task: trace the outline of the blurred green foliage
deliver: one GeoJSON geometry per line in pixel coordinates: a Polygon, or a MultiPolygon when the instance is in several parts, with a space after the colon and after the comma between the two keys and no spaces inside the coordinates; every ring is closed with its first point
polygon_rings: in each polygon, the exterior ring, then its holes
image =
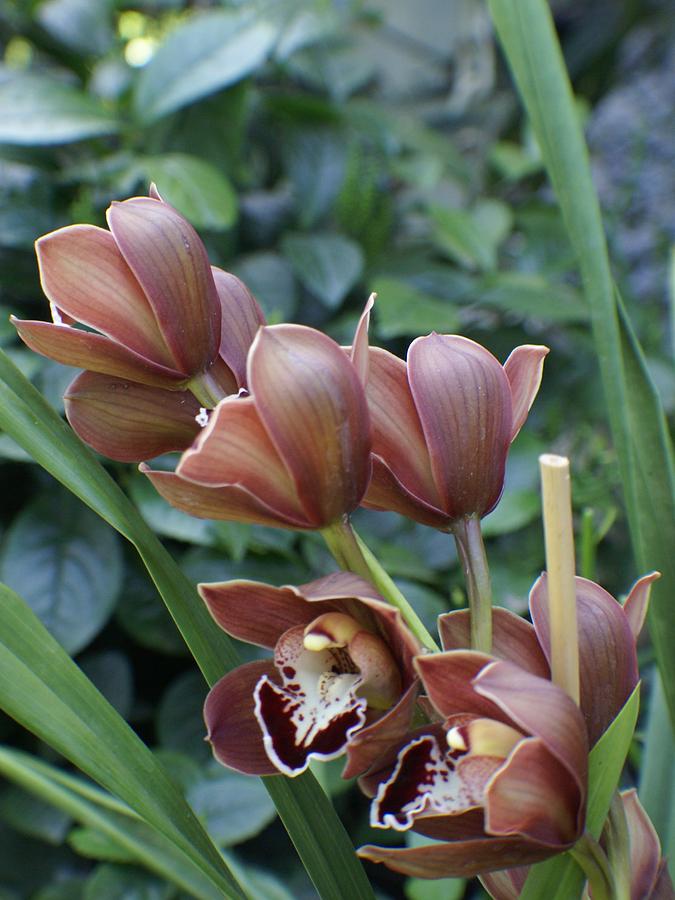
{"type": "MultiPolygon", "coordinates": [[[[477,0],[337,2],[304,0],[217,2],[89,0],[0,0],[0,344],[56,407],[73,372],[27,352],[15,339],[6,315],[47,318],[31,245],[41,233],[76,221],[103,224],[107,203],[146,191],[150,182],[199,229],[213,262],[237,273],[252,288],[270,321],[308,322],[347,342],[367,294],[379,292],[371,339],[404,356],[409,339],[432,330],[467,333],[503,359],[520,342],[550,345],[540,397],[510,456],[504,499],[484,524],[497,602],[524,612],[528,588],[543,566],[536,459],[546,449],[571,456],[585,573],[619,595],[635,578],[584,305],[559,214],[544,183],[539,152],[496,56],[486,10],[477,0]]],[[[146,742],[155,747],[211,834],[261,899],[314,896],[260,783],[216,767],[202,739],[203,686],[167,613],[140,566],[108,527],[64,493],[5,435],[0,435],[0,580],[19,590],[49,629],[146,742]]],[[[175,898],[177,891],[129,863],[101,832],[76,826],[67,816],[9,784],[0,787],[0,899],[175,898]]],[[[583,3],[560,4],[558,22],[573,76],[591,103],[585,111],[598,151],[595,161],[600,186],[612,185],[618,146],[605,140],[617,95],[625,105],[631,52],[646,77],[666,68],[666,6],[603,0],[590,9],[583,3]]],[[[111,463],[111,469],[194,581],[245,577],[277,583],[301,583],[334,567],[319,539],[265,528],[197,521],[169,508],[133,468],[111,463]]],[[[649,200],[658,177],[660,197],[668,192],[658,129],[667,129],[657,94],[648,105],[638,96],[651,127],[644,144],[658,149],[637,158],[630,189],[647,199],[631,208],[630,231],[642,240],[641,277],[628,282],[637,324],[669,412],[674,401],[665,330],[666,252],[675,230],[649,200]]],[[[356,524],[431,629],[440,611],[465,604],[461,576],[450,538],[390,514],[360,511],[356,524]]],[[[338,765],[316,767],[355,841],[369,840],[364,798],[337,778],[338,765]]],[[[380,897],[430,900],[463,896],[463,885],[410,881],[373,869],[380,897]]],[[[636,256],[623,214],[627,194],[604,192],[618,269],[629,272],[636,256]]],[[[0,739],[50,759],[54,753],[1,717],[0,739]]]]}

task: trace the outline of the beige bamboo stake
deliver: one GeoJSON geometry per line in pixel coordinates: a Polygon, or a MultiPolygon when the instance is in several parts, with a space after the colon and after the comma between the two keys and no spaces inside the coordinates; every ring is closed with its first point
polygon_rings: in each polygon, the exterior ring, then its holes
{"type": "Polygon", "coordinates": [[[543,511],[550,619],[551,663],[552,681],[568,693],[578,705],[580,699],[578,638],[575,581],[575,562],[569,463],[567,458],[551,454],[543,454],[539,458],[542,489],[543,511]]]}

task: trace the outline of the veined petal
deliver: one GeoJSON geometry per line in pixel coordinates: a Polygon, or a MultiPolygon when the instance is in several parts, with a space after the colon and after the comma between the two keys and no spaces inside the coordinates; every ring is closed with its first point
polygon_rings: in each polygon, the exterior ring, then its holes
{"type": "Polygon", "coordinates": [[[21,320],[10,317],[21,339],[34,351],[64,364],[138,382],[146,385],[176,390],[185,382],[185,375],[174,369],[170,369],[139,355],[105,336],[68,326],[39,321],[21,320]]]}
{"type": "Polygon", "coordinates": [[[189,391],[170,391],[88,371],[76,377],[66,390],[64,402],[67,419],[80,438],[104,456],[123,462],[137,462],[149,459],[169,451],[183,450],[191,444],[199,429],[195,418],[199,412],[199,404],[189,391]]]}
{"type": "Polygon", "coordinates": [[[377,295],[372,292],[366,303],[363,311],[359,319],[350,351],[350,357],[359,377],[362,385],[366,387],[368,381],[369,369],[369,356],[368,333],[370,318],[370,313],[372,309],[377,295]]]}
{"type": "MultiPolygon", "coordinates": [[[[533,626],[520,616],[504,608],[494,607],[492,612],[493,620],[493,639],[492,656],[515,663],[533,674],[543,678],[550,678],[550,669],[545,656],[539,645],[533,626]]],[[[443,650],[460,650],[470,645],[470,610],[458,610],[438,616],[438,628],[443,650]]]]}
{"type": "Polygon", "coordinates": [[[177,367],[192,376],[204,371],[217,355],[220,343],[221,308],[209,262],[203,244],[192,226],[170,205],[149,197],[137,197],[121,202],[113,202],[106,214],[110,229],[125,260],[143,289],[154,312],[159,329],[177,367]]]}
{"type": "Polygon", "coordinates": [[[468,878],[493,870],[532,864],[552,855],[551,848],[542,846],[519,837],[486,837],[446,843],[439,843],[418,847],[403,849],[365,845],[356,852],[359,856],[372,862],[384,863],[389,869],[411,877],[428,878],[461,877],[468,878]]]}
{"type": "Polygon", "coordinates": [[[661,577],[659,572],[655,571],[644,576],[636,581],[632,587],[623,605],[634,639],[637,641],[645,621],[648,610],[651,587],[654,581],[661,577]]]}
{"type": "MultiPolygon", "coordinates": [[[[580,702],[588,730],[590,746],[593,746],[621,709],[638,682],[639,677],[635,644],[628,617],[619,603],[603,588],[591,581],[577,576],[575,580],[576,588],[580,676],[580,702]]],[[[550,661],[550,628],[547,581],[545,573],[535,583],[530,594],[530,611],[541,647],[550,661]]]]}
{"type": "MultiPolygon", "coordinates": [[[[432,474],[426,442],[419,416],[415,406],[408,381],[408,370],[405,362],[387,351],[379,348],[370,348],[367,393],[373,432],[373,454],[380,457],[395,479],[410,496],[434,510],[441,508],[441,502],[432,474]]],[[[369,494],[369,500],[376,503],[369,494]]]]}
{"type": "Polygon", "coordinates": [[[264,315],[256,299],[243,282],[232,274],[216,267],[211,268],[221,306],[221,325],[220,354],[234,374],[239,388],[246,387],[246,360],[248,352],[259,327],[266,324],[264,315]]]}
{"type": "Polygon", "coordinates": [[[365,496],[361,505],[366,508],[392,511],[397,512],[420,523],[443,530],[448,530],[451,521],[446,513],[430,505],[411,493],[396,476],[381,456],[372,454],[372,476],[365,496]]]}
{"type": "Polygon", "coordinates": [[[255,714],[262,730],[266,752],[277,768],[286,775],[295,776],[306,769],[311,758],[330,760],[342,754],[351,736],[363,726],[366,720],[366,701],[355,694],[362,678],[347,664],[343,667],[339,652],[328,650],[318,652],[306,650],[303,642],[304,628],[292,628],[280,638],[275,651],[275,664],[283,679],[283,685],[279,685],[264,675],[255,688],[255,714]]]}
{"type": "MultiPolygon", "coordinates": [[[[350,572],[338,571],[302,585],[297,589],[307,601],[312,602],[323,600],[335,600],[356,598],[360,599],[369,598],[381,600],[381,597],[370,582],[350,572]]],[[[318,614],[314,607],[314,616],[318,614]]]]}
{"type": "Polygon", "coordinates": [[[291,521],[306,522],[307,518],[297,499],[295,487],[276,449],[270,440],[260,420],[253,398],[231,396],[222,400],[211,415],[208,424],[199,435],[193,447],[185,452],[177,468],[177,474],[186,479],[205,486],[220,488],[231,485],[240,486],[291,521]]]}
{"type": "Polygon", "coordinates": [[[259,329],[248,358],[248,383],[254,397],[257,410],[266,430],[294,480],[298,497],[308,518],[321,528],[357,508],[365,492],[370,478],[370,423],[365,395],[356,371],[344,351],[328,337],[313,329],[298,325],[278,325],[259,329]]]}
{"type": "Polygon", "coordinates": [[[161,335],[153,312],[143,291],[122,256],[111,233],[92,225],[71,225],[43,236],[36,243],[36,247],[42,287],[50,302],[73,319],[91,327],[138,354],[168,368],[175,368],[175,364],[161,335]]]}
{"type": "Polygon", "coordinates": [[[256,684],[264,677],[272,679],[277,678],[275,667],[270,660],[246,663],[234,669],[217,682],[207,696],[204,708],[204,716],[207,728],[207,738],[212,744],[214,755],[222,764],[245,774],[256,775],[268,775],[277,774],[277,769],[266,754],[259,725],[254,713],[254,692],[256,684]]]}
{"type": "Polygon", "coordinates": [[[513,415],[511,441],[515,439],[525,421],[539,389],[542,376],[544,359],[549,352],[549,347],[538,345],[521,345],[513,350],[503,365],[511,388],[513,407],[513,415]]]}
{"type": "Polygon", "coordinates": [[[496,772],[487,788],[485,806],[485,828],[488,833],[500,836],[518,834],[560,850],[575,842],[583,831],[585,794],[568,768],[552,755],[540,738],[526,738],[518,744],[505,765],[496,772]]]}
{"type": "Polygon", "coordinates": [[[496,661],[485,667],[474,680],[475,691],[498,706],[519,729],[540,739],[551,754],[575,777],[582,799],[586,791],[588,746],[584,721],[580,710],[568,695],[549,680],[532,675],[510,662],[496,661]]]}
{"type": "Polygon", "coordinates": [[[485,667],[493,662],[491,657],[476,651],[465,651],[457,650],[426,655],[416,658],[415,663],[431,703],[444,718],[459,712],[481,717],[495,719],[510,725],[510,718],[494,703],[474,690],[472,681],[485,667]]]}
{"type": "MultiPolygon", "coordinates": [[[[626,816],[630,845],[631,900],[651,899],[659,900],[659,896],[652,893],[657,882],[661,860],[661,848],[659,839],[655,829],[639,800],[635,789],[620,792],[620,796],[626,816]]],[[[663,900],[669,896],[664,893],[663,900]]]]}
{"type": "Polygon", "coordinates": [[[236,580],[222,583],[202,584],[198,586],[200,594],[218,625],[230,635],[243,641],[272,649],[284,632],[294,627],[307,625],[323,612],[335,611],[337,607],[331,601],[309,602],[302,596],[302,589],[287,586],[280,588],[257,582],[244,580],[236,580]]]}
{"type": "Polygon", "coordinates": [[[471,514],[485,515],[497,504],[503,488],[505,464],[512,431],[512,407],[511,390],[503,368],[491,353],[477,343],[461,336],[433,334],[413,341],[408,352],[408,376],[413,397],[422,426],[441,506],[453,520],[471,514]]]}
{"type": "Polygon", "coordinates": [[[481,882],[493,900],[518,900],[523,887],[529,873],[529,867],[520,867],[507,870],[494,872],[480,876],[481,882]]]}
{"type": "Polygon", "coordinates": [[[198,518],[232,521],[294,529],[311,528],[311,524],[286,518],[249,492],[246,488],[235,485],[223,487],[207,487],[187,480],[172,472],[154,471],[142,462],[138,469],[149,478],[160,495],[164,497],[171,505],[198,518]]]}

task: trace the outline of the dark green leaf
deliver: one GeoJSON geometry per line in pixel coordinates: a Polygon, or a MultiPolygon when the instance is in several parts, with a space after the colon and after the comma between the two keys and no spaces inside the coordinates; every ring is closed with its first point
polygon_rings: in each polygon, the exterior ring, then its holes
{"type": "Polygon", "coordinates": [[[84,900],[137,900],[171,900],[175,893],[173,888],[162,881],[142,870],[134,867],[104,864],[99,866],[86,883],[84,891],[84,900]]]}
{"type": "Polygon", "coordinates": [[[475,298],[479,303],[497,307],[520,317],[531,317],[553,322],[583,322],[588,320],[588,310],[586,305],[573,288],[560,284],[554,284],[539,274],[512,272],[499,272],[487,276],[477,284],[475,298]]]}
{"type": "Polygon", "coordinates": [[[663,855],[672,861],[675,857],[675,743],[673,739],[663,687],[658,672],[654,670],[651,687],[644,748],[640,771],[639,796],[660,837],[663,855]]]}
{"type": "Polygon", "coordinates": [[[12,524],[5,537],[0,565],[0,579],[21,593],[49,630],[70,653],[75,653],[88,644],[104,625],[113,610],[121,585],[122,570],[120,550],[116,534],[96,516],[68,495],[58,492],[39,499],[25,508],[12,524]]]}
{"type": "Polygon", "coordinates": [[[110,862],[132,863],[136,861],[137,855],[121,846],[104,833],[95,828],[74,828],[68,836],[68,844],[78,855],[99,861],[110,862]]]}
{"type": "Polygon", "coordinates": [[[156,728],[160,745],[163,749],[182,752],[192,758],[207,761],[211,755],[210,747],[205,741],[206,729],[204,723],[202,711],[206,693],[205,685],[198,673],[190,671],[185,673],[174,680],[163,695],[157,711],[156,728]]]}
{"type": "Polygon", "coordinates": [[[162,197],[181,212],[195,227],[218,231],[231,228],[237,219],[237,196],[231,184],[218,168],[197,157],[180,152],[142,159],[138,164],[148,182],[155,182],[162,197]]]}
{"type": "Polygon", "coordinates": [[[496,265],[496,249],[492,240],[481,228],[470,212],[460,209],[448,209],[434,206],[431,210],[431,216],[434,227],[432,236],[435,244],[439,251],[466,268],[482,270],[493,270],[496,265]]]}
{"type": "Polygon", "coordinates": [[[378,335],[385,340],[402,336],[414,336],[427,333],[433,330],[443,333],[453,333],[458,329],[459,320],[455,307],[451,304],[424,293],[405,281],[384,277],[379,277],[370,283],[370,289],[378,294],[375,309],[375,325],[378,335]]]}
{"type": "Polygon", "coordinates": [[[12,785],[4,788],[0,794],[0,818],[18,832],[29,837],[33,837],[51,844],[58,845],[63,842],[70,828],[71,816],[17,786],[12,785]]]}
{"type": "Polygon", "coordinates": [[[329,234],[289,234],[283,239],[282,246],[283,252],[289,260],[298,278],[304,286],[329,308],[337,308],[362,275],[364,263],[362,251],[356,243],[341,235],[329,234]]]}
{"type": "Polygon", "coordinates": [[[24,145],[43,145],[67,143],[97,136],[115,133],[120,125],[99,102],[74,88],[50,77],[22,74],[14,77],[0,84],[0,143],[24,145]]]}
{"type": "Polygon", "coordinates": [[[135,91],[134,105],[139,118],[144,121],[151,121],[239,81],[261,66],[272,49],[278,33],[277,27],[259,15],[253,15],[244,9],[232,11],[211,11],[195,15],[174,30],[142,71],[135,91]]]}

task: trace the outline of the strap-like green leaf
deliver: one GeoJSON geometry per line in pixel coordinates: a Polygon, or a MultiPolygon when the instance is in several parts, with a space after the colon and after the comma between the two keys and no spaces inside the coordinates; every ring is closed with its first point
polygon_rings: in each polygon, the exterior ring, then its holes
{"type": "Polygon", "coordinates": [[[146,821],[173,844],[228,898],[246,897],[180,792],[150,751],[75,664],[21,598],[5,586],[0,586],[0,707],[19,723],[35,733],[110,791],[122,798],[146,821]]]}
{"type": "Polygon", "coordinates": [[[140,819],[98,806],[68,787],[68,776],[46,763],[20,751],[0,747],[0,774],[49,803],[62,810],[82,824],[103,834],[142,865],[174,883],[199,900],[220,900],[222,894],[176,846],[153,830],[140,819]]]}
{"type": "MultiPolygon", "coordinates": [[[[118,486],[96,459],[5,355],[0,350],[0,428],[14,438],[35,460],[131,542],[136,548],[209,685],[240,662],[232,643],[224,632],[216,628],[194,588],[118,486]]],[[[347,834],[330,801],[309,772],[289,782],[280,776],[264,780],[300,857],[320,896],[326,900],[340,900],[345,896],[359,900],[372,900],[373,893],[347,834]]]]}
{"type": "Polygon", "coordinates": [[[612,433],[617,452],[636,561],[643,571],[659,569],[664,577],[653,588],[650,612],[650,629],[670,706],[671,720],[675,721],[675,620],[669,608],[675,593],[675,561],[672,551],[674,533],[675,497],[672,448],[665,430],[663,412],[639,346],[623,309],[618,310],[598,200],[592,181],[587,152],[562,54],[546,0],[488,0],[495,27],[541,148],[546,167],[558,199],[569,236],[577,256],[590,315],[612,433]]]}
{"type": "MultiPolygon", "coordinates": [[[[639,684],[619,714],[592,750],[589,759],[589,790],[586,825],[587,829],[594,838],[599,838],[615,791],[618,784],[636,724],[639,706],[639,684]]],[[[580,897],[585,881],[585,876],[574,860],[567,853],[532,867],[519,900],[575,900],[580,897]]]]}

